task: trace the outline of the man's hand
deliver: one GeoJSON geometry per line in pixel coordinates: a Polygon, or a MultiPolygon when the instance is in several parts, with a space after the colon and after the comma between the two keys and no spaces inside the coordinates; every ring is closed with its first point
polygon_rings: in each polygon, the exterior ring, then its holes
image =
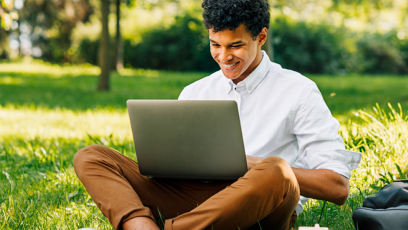
{"type": "Polygon", "coordinates": [[[264,158],[260,157],[255,157],[247,155],[246,156],[247,160],[248,170],[250,170],[258,164],[264,160],[264,158]]]}

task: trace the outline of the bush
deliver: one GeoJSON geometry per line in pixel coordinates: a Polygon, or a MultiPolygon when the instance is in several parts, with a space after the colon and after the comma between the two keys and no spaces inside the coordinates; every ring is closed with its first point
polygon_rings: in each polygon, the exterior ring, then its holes
{"type": "Polygon", "coordinates": [[[360,60],[357,61],[363,66],[363,71],[366,73],[383,74],[387,73],[398,74],[404,74],[408,73],[408,59],[407,55],[408,51],[408,45],[406,41],[405,43],[398,39],[396,32],[392,30],[392,32],[382,35],[378,34],[365,34],[358,40],[356,44],[357,48],[357,55],[359,55],[360,60]]]}
{"type": "Polygon", "coordinates": [[[125,42],[125,49],[124,58],[125,66],[129,64],[134,67],[170,70],[183,70],[210,71],[219,70],[218,66],[211,57],[209,49],[209,44],[207,32],[199,19],[186,15],[185,17],[176,17],[176,23],[167,29],[154,29],[143,36],[143,41],[134,46],[128,41],[125,42]]]}
{"type": "MultiPolygon", "coordinates": [[[[273,42],[275,62],[286,68],[303,73],[324,74],[352,73],[389,74],[408,74],[408,41],[398,39],[396,31],[383,35],[366,33],[361,35],[351,32],[344,28],[336,28],[323,23],[318,25],[309,24],[305,22],[291,21],[286,18],[278,18],[272,23],[273,37],[269,42],[273,42]]],[[[168,28],[155,28],[142,35],[143,40],[135,45],[129,40],[124,40],[124,65],[132,67],[154,69],[188,71],[201,71],[212,72],[219,69],[218,65],[210,57],[208,34],[200,19],[187,15],[177,17],[174,24],[168,28]]],[[[78,49],[74,55],[76,62],[86,62],[97,65],[99,40],[93,41],[85,39],[80,44],[78,49]]]]}
{"type": "Polygon", "coordinates": [[[303,73],[316,73],[320,74],[327,73],[340,73],[347,72],[377,74],[404,74],[408,73],[408,41],[398,39],[396,30],[383,35],[374,33],[365,33],[360,36],[356,33],[349,31],[344,28],[336,28],[325,24],[315,25],[310,25],[304,22],[290,22],[285,18],[279,18],[272,25],[274,36],[273,40],[275,61],[280,64],[285,68],[291,69],[303,73]]]}
{"type": "Polygon", "coordinates": [[[84,62],[96,65],[98,64],[99,46],[99,39],[93,41],[87,38],[83,40],[82,40],[79,46],[77,51],[74,55],[74,60],[79,63],[84,63],[84,62]]]}
{"type": "Polygon", "coordinates": [[[343,44],[346,35],[342,29],[336,29],[324,24],[318,25],[309,25],[304,22],[290,22],[284,18],[279,18],[272,23],[273,37],[272,41],[274,46],[274,61],[280,64],[285,68],[290,69],[304,73],[336,73],[345,70],[345,63],[343,57],[341,57],[348,53],[343,44]]]}
{"type": "MultiPolygon", "coordinates": [[[[143,35],[143,39],[140,43],[134,44],[129,40],[124,40],[124,62],[125,66],[130,66],[136,68],[140,68],[189,71],[207,71],[211,72],[219,69],[218,65],[211,57],[209,49],[208,33],[200,20],[189,15],[177,16],[175,24],[168,28],[155,28],[143,35]]],[[[92,41],[84,38],[81,42],[76,53],[76,62],[85,62],[96,65],[98,62],[98,52],[99,40],[92,41]]],[[[110,42],[114,41],[113,37],[110,42]]]]}

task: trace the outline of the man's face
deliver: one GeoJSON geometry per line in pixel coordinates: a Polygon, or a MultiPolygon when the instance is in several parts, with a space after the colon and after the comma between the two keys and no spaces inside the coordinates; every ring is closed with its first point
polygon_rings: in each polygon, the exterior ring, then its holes
{"type": "Polygon", "coordinates": [[[234,32],[228,29],[214,33],[213,29],[209,29],[209,37],[211,44],[211,54],[214,59],[219,65],[226,77],[230,79],[238,82],[246,78],[257,66],[262,58],[262,54],[260,54],[260,47],[264,42],[259,39],[265,34],[264,38],[266,39],[266,27],[261,33],[256,40],[253,40],[251,33],[247,32],[245,24],[241,24],[234,32]],[[254,61],[260,57],[259,62],[254,61]]]}

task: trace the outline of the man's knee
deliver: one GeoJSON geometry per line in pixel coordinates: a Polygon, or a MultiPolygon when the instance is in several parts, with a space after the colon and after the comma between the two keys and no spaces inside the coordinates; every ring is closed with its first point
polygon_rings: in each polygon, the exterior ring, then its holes
{"type": "Polygon", "coordinates": [[[270,181],[271,187],[272,189],[276,188],[276,184],[272,183],[273,182],[281,182],[285,184],[291,184],[297,186],[298,183],[295,175],[290,165],[283,159],[279,157],[273,156],[266,158],[260,163],[261,174],[260,176],[264,177],[265,181],[270,181]]]}
{"type": "Polygon", "coordinates": [[[100,145],[93,144],[82,149],[81,149],[75,154],[73,162],[74,164],[74,168],[78,175],[85,167],[86,167],[87,163],[95,161],[100,157],[97,156],[99,156],[105,152],[106,151],[104,151],[107,147],[100,145]]]}
{"type": "Polygon", "coordinates": [[[244,199],[250,203],[256,204],[257,202],[261,201],[262,205],[267,205],[266,209],[273,206],[267,206],[278,202],[287,202],[287,200],[295,198],[293,202],[297,203],[300,195],[298,183],[291,167],[286,161],[278,157],[268,157],[248,172],[248,174],[244,180],[247,184],[242,188],[244,199]]]}
{"type": "Polygon", "coordinates": [[[279,157],[273,156],[266,158],[261,162],[267,166],[264,167],[266,172],[265,171],[266,176],[277,176],[282,174],[282,176],[289,176],[294,175],[293,171],[290,165],[283,159],[279,157]]]}

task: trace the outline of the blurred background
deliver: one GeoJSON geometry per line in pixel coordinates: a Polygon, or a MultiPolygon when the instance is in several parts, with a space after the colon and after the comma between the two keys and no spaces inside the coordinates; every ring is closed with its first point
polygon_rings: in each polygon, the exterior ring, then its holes
{"type": "MultiPolygon", "coordinates": [[[[209,44],[206,31],[201,22],[201,0],[15,0],[0,0],[1,29],[0,36],[0,60],[14,61],[25,57],[29,57],[52,63],[88,63],[94,65],[98,65],[99,54],[108,55],[112,70],[124,67],[188,71],[214,71],[218,68],[209,55],[209,44]],[[108,42],[100,41],[105,39],[102,32],[105,23],[108,42]]],[[[304,73],[325,74],[363,73],[386,74],[408,74],[408,1],[404,0],[268,0],[271,5],[271,30],[269,42],[272,48],[273,60],[284,67],[304,73]]]]}
{"type": "MultiPolygon", "coordinates": [[[[94,143],[111,147],[136,160],[136,156],[126,106],[126,99],[176,99],[184,87],[219,69],[209,53],[208,33],[202,25],[201,0],[0,0],[0,229],[76,229],[86,227],[98,229],[112,229],[107,220],[98,209],[76,176],[72,165],[73,157],[78,150],[94,143]]],[[[408,178],[408,78],[408,0],[268,0],[271,6],[271,23],[267,43],[263,48],[272,60],[286,68],[300,72],[316,83],[334,117],[340,121],[339,133],[344,139],[346,148],[363,154],[360,166],[352,174],[349,200],[342,206],[311,199],[298,219],[300,226],[312,226],[316,223],[334,229],[355,229],[351,217],[354,209],[361,206],[365,197],[372,195],[385,184],[394,180],[408,178]]]]}

